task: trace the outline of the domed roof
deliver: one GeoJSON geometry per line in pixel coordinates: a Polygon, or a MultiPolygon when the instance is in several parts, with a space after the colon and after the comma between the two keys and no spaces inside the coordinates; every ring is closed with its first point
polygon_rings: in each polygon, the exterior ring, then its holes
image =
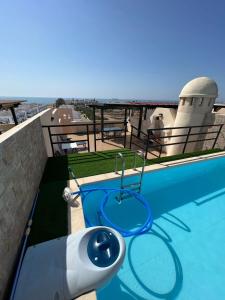
{"type": "Polygon", "coordinates": [[[215,81],[207,77],[198,77],[188,82],[183,88],[179,96],[180,98],[185,97],[209,97],[216,98],[218,95],[218,89],[217,85],[215,81]]]}

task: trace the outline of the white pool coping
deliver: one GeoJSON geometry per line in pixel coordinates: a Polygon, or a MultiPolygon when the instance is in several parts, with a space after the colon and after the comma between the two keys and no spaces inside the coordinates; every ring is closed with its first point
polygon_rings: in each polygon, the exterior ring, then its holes
{"type": "MultiPolygon", "coordinates": [[[[145,172],[153,171],[166,168],[189,163],[202,161],[211,159],[225,156],[225,151],[215,153],[187,158],[174,161],[150,165],[145,167],[145,172]]],[[[77,200],[79,206],[69,207],[68,206],[69,233],[74,233],[81,229],[85,228],[85,224],[83,212],[82,202],[80,196],[77,200]]],[[[101,174],[77,179],[79,185],[87,184],[102,181],[118,178],[120,178],[120,175],[114,173],[116,172],[109,173],[101,174]]],[[[84,300],[96,300],[96,293],[97,292],[93,291],[75,299],[84,300]]],[[[68,186],[74,191],[78,191],[79,189],[74,180],[68,180],[68,186]]],[[[125,172],[125,176],[128,176],[137,174],[137,171],[128,168],[125,172]]],[[[136,169],[141,170],[141,167],[136,169]]]]}

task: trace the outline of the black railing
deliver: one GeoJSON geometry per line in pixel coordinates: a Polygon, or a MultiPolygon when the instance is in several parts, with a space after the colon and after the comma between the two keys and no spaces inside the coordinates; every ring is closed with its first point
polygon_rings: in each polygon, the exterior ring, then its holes
{"type": "MultiPolygon", "coordinates": [[[[126,147],[127,131],[127,123],[123,122],[110,122],[104,123],[105,127],[104,127],[99,123],[93,123],[88,123],[71,124],[51,125],[44,125],[41,127],[47,129],[52,152],[52,155],[55,156],[61,152],[62,150],[59,145],[59,150],[54,149],[54,145],[72,144],[75,143],[82,144],[82,143],[87,145],[86,149],[89,153],[91,148],[90,136],[92,133],[94,140],[94,151],[97,152],[97,141],[115,140],[123,138],[123,144],[124,148],[126,147]],[[62,138],[67,135],[71,135],[71,138],[62,138]],[[79,136],[85,137],[83,138],[75,139],[73,138],[79,136]],[[68,128],[68,130],[65,129],[68,128]]],[[[79,147],[76,147],[76,151],[80,149],[79,147]]],[[[65,148],[64,153],[67,153],[67,150],[65,148]]]]}
{"type": "Polygon", "coordinates": [[[147,154],[148,152],[157,157],[157,155],[156,155],[149,150],[147,145],[148,143],[148,135],[142,131],[140,130],[136,127],[132,125],[131,126],[131,132],[130,139],[129,148],[132,149],[132,145],[134,145],[140,148],[145,151],[145,158],[147,158],[147,154]],[[134,133],[135,129],[137,133],[136,134],[134,133]],[[138,144],[136,140],[136,138],[139,142],[138,144]]]}
{"type": "Polygon", "coordinates": [[[181,149],[181,153],[185,153],[188,144],[190,143],[197,142],[212,141],[211,149],[215,148],[217,141],[221,131],[224,124],[212,124],[208,125],[195,126],[177,127],[171,127],[148,129],[147,134],[142,131],[139,133],[138,128],[132,125],[131,127],[130,148],[131,150],[133,144],[139,147],[145,151],[145,156],[147,159],[147,154],[149,153],[157,157],[161,157],[163,151],[163,147],[166,147],[176,145],[183,145],[183,149],[181,149]],[[186,129],[187,133],[164,135],[165,131],[184,130],[186,129]],[[165,142],[165,139],[170,139],[177,138],[182,136],[184,139],[180,141],[176,142],[165,142]],[[193,136],[203,136],[203,138],[189,139],[193,136]],[[212,128],[218,128],[211,131],[206,130],[211,127],[212,128]],[[158,154],[151,151],[152,149],[157,150],[158,154]],[[216,136],[210,137],[207,136],[213,134],[216,136]],[[142,144],[136,142],[136,140],[140,141],[142,144]],[[202,132],[200,130],[205,129],[203,128],[207,129],[202,132]],[[195,128],[198,132],[193,132],[195,128]]]}
{"type": "Polygon", "coordinates": [[[127,129],[127,122],[108,122],[103,125],[108,127],[103,127],[102,123],[101,126],[100,131],[95,129],[97,124],[95,124],[93,132],[94,134],[94,139],[95,151],[97,150],[96,141],[100,141],[104,142],[106,140],[111,140],[112,138],[116,140],[117,139],[121,139],[122,136],[123,138],[123,144],[124,148],[126,147],[127,129]],[[101,133],[101,135],[98,139],[97,134],[100,133],[101,133]],[[110,135],[110,133],[113,133],[113,136],[110,135]],[[116,126],[120,126],[121,127],[116,127],[116,126]],[[123,136],[121,135],[124,134],[123,136]]]}

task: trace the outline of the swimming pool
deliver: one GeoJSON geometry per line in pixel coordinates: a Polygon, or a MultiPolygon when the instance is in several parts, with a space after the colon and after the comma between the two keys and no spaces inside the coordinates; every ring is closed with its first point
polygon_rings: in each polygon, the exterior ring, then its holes
{"type": "MultiPolygon", "coordinates": [[[[153,213],[153,225],[150,231],[138,236],[125,238],[127,247],[125,260],[121,269],[111,282],[97,292],[97,300],[113,300],[122,299],[126,300],[177,299],[186,300],[225,299],[225,287],[224,283],[225,271],[225,158],[219,158],[168,168],[144,174],[142,193],[149,202],[153,213]]],[[[141,225],[146,219],[146,212],[138,202],[131,199],[126,199],[120,205],[111,198],[106,208],[108,216],[116,223],[122,227],[132,229],[141,225]]],[[[95,225],[101,225],[97,212],[100,200],[103,196],[103,192],[94,192],[83,203],[84,211],[95,225]]],[[[102,187],[119,187],[119,179],[94,183],[82,186],[83,188],[102,187]]],[[[135,176],[126,177],[126,182],[135,182],[135,176]]]]}

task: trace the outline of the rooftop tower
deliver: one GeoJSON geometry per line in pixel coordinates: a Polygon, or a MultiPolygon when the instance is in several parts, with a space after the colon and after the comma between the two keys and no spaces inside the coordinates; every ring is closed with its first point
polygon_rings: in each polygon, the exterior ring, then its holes
{"type": "MultiPolygon", "coordinates": [[[[218,95],[218,89],[217,85],[215,81],[207,77],[198,77],[188,82],[183,88],[179,96],[180,99],[174,126],[175,127],[200,126],[206,124],[207,117],[211,114],[213,106],[218,95]]],[[[183,152],[184,143],[179,145],[168,146],[168,155],[174,155],[183,152]]],[[[172,135],[178,135],[187,134],[188,130],[187,127],[183,129],[175,129],[172,131],[172,135]]],[[[187,145],[186,152],[197,150],[197,143],[194,142],[187,145]]],[[[167,143],[176,143],[185,141],[186,137],[177,137],[172,139],[167,143]]],[[[192,129],[191,133],[197,133],[201,131],[198,127],[197,129],[192,129]]],[[[200,137],[196,135],[189,138],[189,140],[196,140],[200,137]]]]}

